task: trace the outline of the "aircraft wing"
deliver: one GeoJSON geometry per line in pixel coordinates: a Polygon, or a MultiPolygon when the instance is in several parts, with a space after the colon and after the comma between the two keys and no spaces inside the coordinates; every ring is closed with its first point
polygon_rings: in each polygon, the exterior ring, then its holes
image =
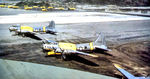
{"type": "Polygon", "coordinates": [[[126,77],[129,79],[150,79],[150,77],[136,77],[128,72],[122,68],[117,64],[114,64],[114,65],[117,69],[118,70],[126,77]]]}
{"type": "Polygon", "coordinates": [[[34,36],[37,37],[37,38],[42,40],[43,38],[42,34],[34,32],[27,31],[23,31],[23,33],[26,33],[34,36]]]}
{"type": "Polygon", "coordinates": [[[72,53],[77,54],[85,55],[93,57],[99,57],[96,55],[87,53],[78,51],[71,50],[67,50],[68,53],[72,53]]]}
{"type": "Polygon", "coordinates": [[[118,64],[114,64],[114,65],[117,69],[118,70],[126,77],[129,79],[135,79],[135,76],[134,76],[125,70],[121,68],[118,64]]]}
{"type": "Polygon", "coordinates": [[[31,32],[34,33],[34,37],[35,36],[42,40],[46,38],[41,34],[39,33],[31,32]]]}
{"type": "Polygon", "coordinates": [[[25,30],[22,30],[21,33],[24,34],[28,34],[36,36],[34,35],[37,33],[29,31],[25,30]]]}
{"type": "Polygon", "coordinates": [[[99,57],[97,55],[85,53],[84,52],[76,51],[76,53],[89,56],[94,57],[99,57]]]}
{"type": "Polygon", "coordinates": [[[42,39],[46,39],[46,38],[43,34],[34,32],[27,31],[23,31],[22,33],[29,34],[38,38],[39,39],[44,40],[42,39]]]}

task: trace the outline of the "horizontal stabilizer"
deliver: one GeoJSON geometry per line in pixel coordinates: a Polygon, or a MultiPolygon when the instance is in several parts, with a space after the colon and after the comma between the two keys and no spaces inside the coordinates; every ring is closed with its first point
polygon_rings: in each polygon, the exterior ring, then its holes
{"type": "Polygon", "coordinates": [[[53,21],[51,21],[48,26],[48,27],[53,28],[55,28],[55,22],[53,21]]]}
{"type": "Polygon", "coordinates": [[[106,47],[108,46],[102,45],[98,46],[94,46],[95,48],[106,51],[112,51],[106,47]]]}
{"type": "Polygon", "coordinates": [[[111,50],[107,48],[104,34],[102,33],[100,33],[96,40],[92,43],[94,43],[94,48],[99,49],[105,51],[111,51],[111,50]]]}

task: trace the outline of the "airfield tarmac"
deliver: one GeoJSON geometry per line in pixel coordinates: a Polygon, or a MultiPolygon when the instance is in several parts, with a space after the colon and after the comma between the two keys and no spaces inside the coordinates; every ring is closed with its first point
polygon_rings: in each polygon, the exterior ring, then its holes
{"type": "MultiPolygon", "coordinates": [[[[58,41],[77,43],[83,43],[87,42],[94,41],[97,36],[97,33],[102,32],[106,35],[106,40],[108,47],[113,50],[112,51],[107,53],[106,52],[98,51],[94,51],[94,55],[95,54],[99,56],[98,58],[93,58],[85,56],[80,55],[78,56],[72,57],[72,60],[68,61],[64,61],[59,58],[61,57],[45,57],[44,53],[42,53],[42,49],[41,48],[42,44],[40,40],[36,40],[31,38],[24,38],[20,36],[12,36],[12,32],[11,34],[8,29],[12,24],[0,24],[0,50],[0,58],[14,60],[31,62],[45,64],[63,67],[76,69],[95,73],[107,75],[115,77],[121,78],[121,74],[113,67],[112,63],[116,63],[119,64],[128,71],[136,76],[147,76],[150,72],[150,53],[149,55],[150,49],[150,29],[149,24],[150,26],[150,20],[131,20],[129,21],[124,21],[104,22],[100,22],[76,23],[72,23],[66,24],[68,23],[59,24],[58,25],[56,21],[56,28],[59,33],[57,36],[45,34],[44,35],[53,40],[58,41]]],[[[48,25],[48,22],[37,22],[35,23],[21,23],[21,24],[34,26],[37,25],[48,25]]]]}

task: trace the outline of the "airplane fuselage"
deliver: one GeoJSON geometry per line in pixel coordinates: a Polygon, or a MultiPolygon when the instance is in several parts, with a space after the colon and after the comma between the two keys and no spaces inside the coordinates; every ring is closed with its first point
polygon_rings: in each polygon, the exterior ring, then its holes
{"type": "Polygon", "coordinates": [[[91,51],[95,49],[93,43],[94,42],[80,44],[67,43],[59,42],[57,43],[56,41],[55,43],[45,44],[43,44],[43,48],[44,50],[48,50],[48,55],[54,55],[54,54],[59,52],[60,54],[62,51],[63,50],[68,50],[81,51],[91,51]],[[55,51],[55,52],[51,50],[60,50],[58,49],[62,49],[61,50],[57,52],[55,51]],[[52,52],[53,52],[53,53],[52,54],[52,52]]]}
{"type": "Polygon", "coordinates": [[[46,32],[46,27],[45,26],[41,27],[36,27],[24,26],[20,26],[20,32],[28,31],[29,32],[46,32]]]}
{"type": "Polygon", "coordinates": [[[18,33],[30,33],[34,32],[47,33],[55,34],[56,32],[57,31],[53,28],[48,27],[44,26],[38,27],[24,26],[17,26],[15,27],[10,27],[9,29],[10,31],[14,31],[18,33]]]}

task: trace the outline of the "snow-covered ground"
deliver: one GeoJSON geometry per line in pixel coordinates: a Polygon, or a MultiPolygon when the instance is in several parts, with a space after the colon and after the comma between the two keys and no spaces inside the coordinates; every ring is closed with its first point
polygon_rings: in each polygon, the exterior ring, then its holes
{"type": "Polygon", "coordinates": [[[125,15],[115,14],[106,13],[94,12],[63,12],[55,13],[57,12],[53,13],[52,12],[50,13],[37,13],[23,14],[4,16],[0,16],[0,24],[15,23],[21,23],[36,22],[45,22],[53,20],[58,24],[74,23],[78,23],[93,22],[102,22],[117,21],[123,21],[138,20],[150,20],[150,18],[146,17],[134,16],[125,15]]]}
{"type": "Polygon", "coordinates": [[[128,14],[126,13],[131,14],[137,14],[140,15],[138,14],[143,15],[150,15],[150,9],[149,11],[150,7],[122,7],[114,5],[104,5],[106,6],[98,5],[91,5],[85,4],[87,5],[77,5],[76,7],[80,10],[88,10],[95,11],[93,10],[104,12],[113,12],[120,13],[124,13],[128,14]],[[108,10],[111,9],[113,10],[108,10]]]}

